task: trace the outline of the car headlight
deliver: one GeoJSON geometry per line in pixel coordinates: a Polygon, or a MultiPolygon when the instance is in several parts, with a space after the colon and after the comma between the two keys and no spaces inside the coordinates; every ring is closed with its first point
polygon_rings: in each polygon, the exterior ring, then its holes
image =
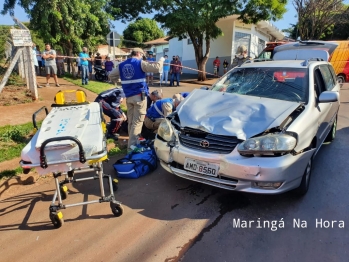
{"type": "Polygon", "coordinates": [[[175,139],[174,130],[172,126],[170,121],[166,119],[164,119],[160,124],[158,130],[157,135],[161,137],[163,139],[168,142],[176,140],[175,139]]]}
{"type": "Polygon", "coordinates": [[[247,140],[239,144],[237,149],[239,153],[251,154],[255,154],[260,153],[260,154],[267,153],[287,153],[293,150],[297,144],[297,140],[295,137],[288,134],[268,134],[268,135],[247,139],[247,140]]]}

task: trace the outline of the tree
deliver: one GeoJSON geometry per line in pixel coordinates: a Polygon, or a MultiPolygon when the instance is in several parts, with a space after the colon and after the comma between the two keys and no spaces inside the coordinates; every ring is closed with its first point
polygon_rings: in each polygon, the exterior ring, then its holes
{"type": "Polygon", "coordinates": [[[283,29],[282,32],[286,33],[288,37],[292,39],[297,40],[298,36],[298,24],[290,24],[291,27],[287,29],[283,29]]]}
{"type": "Polygon", "coordinates": [[[320,39],[325,37],[325,35],[331,34],[335,25],[338,25],[346,21],[340,15],[345,13],[344,5],[343,4],[343,0],[293,0],[293,4],[297,12],[298,16],[298,30],[301,40],[320,39]]]}
{"type": "Polygon", "coordinates": [[[147,18],[139,18],[134,22],[129,24],[125,30],[123,32],[123,41],[127,46],[132,47],[144,47],[144,42],[150,41],[159,38],[164,37],[164,32],[160,29],[155,21],[151,19],[147,18]]]}
{"type": "Polygon", "coordinates": [[[6,47],[6,43],[10,37],[10,26],[0,25],[0,63],[1,65],[3,61],[1,61],[5,56],[6,47]]]}
{"type": "Polygon", "coordinates": [[[198,80],[204,81],[206,78],[205,68],[210,52],[210,41],[222,35],[222,31],[216,25],[219,19],[234,14],[240,14],[239,18],[245,23],[255,23],[261,20],[273,20],[280,19],[286,11],[285,6],[288,0],[266,0],[262,1],[258,0],[176,0],[172,1],[158,0],[151,0],[151,4],[157,12],[154,18],[159,22],[163,24],[163,27],[169,29],[169,35],[177,37],[181,39],[189,37],[193,44],[197,66],[200,71],[198,74],[198,80]]]}
{"type": "MultiPolygon", "coordinates": [[[[49,43],[60,45],[69,56],[73,56],[74,52],[80,51],[83,45],[92,47],[103,40],[105,42],[105,36],[109,31],[109,16],[105,9],[109,0],[84,0],[86,1],[76,0],[6,0],[3,7],[2,14],[8,13],[13,14],[16,3],[23,7],[30,18],[30,27],[37,32],[39,36],[49,43]]],[[[73,71],[74,74],[74,66],[73,71]]]]}

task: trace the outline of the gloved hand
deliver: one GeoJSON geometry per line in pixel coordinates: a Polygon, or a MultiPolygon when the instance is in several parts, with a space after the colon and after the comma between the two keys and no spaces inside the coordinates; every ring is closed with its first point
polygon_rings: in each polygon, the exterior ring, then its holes
{"type": "Polygon", "coordinates": [[[158,60],[161,61],[162,61],[162,62],[166,60],[164,59],[166,58],[162,57],[158,60]]]}

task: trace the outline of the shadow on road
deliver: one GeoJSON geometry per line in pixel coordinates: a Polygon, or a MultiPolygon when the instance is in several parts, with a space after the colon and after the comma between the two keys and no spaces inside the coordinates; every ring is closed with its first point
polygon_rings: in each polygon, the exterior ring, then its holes
{"type": "MultiPolygon", "coordinates": [[[[152,173],[138,179],[120,179],[116,199],[126,206],[144,216],[159,220],[178,220],[186,218],[193,219],[209,219],[213,221],[207,228],[213,227],[222,219],[225,214],[237,212],[248,217],[270,220],[282,217],[289,211],[290,207],[297,210],[307,205],[321,205],[326,203],[326,196],[323,192],[323,185],[326,184],[326,194],[335,193],[339,190],[344,189],[346,183],[341,183],[346,177],[345,173],[347,162],[347,153],[340,154],[349,141],[349,127],[338,130],[336,140],[330,144],[324,144],[315,159],[311,184],[308,194],[302,198],[297,197],[291,192],[278,195],[262,195],[234,192],[216,188],[180,178],[165,171],[160,167],[152,173]],[[329,184],[330,175],[336,175],[336,180],[329,184]]],[[[47,218],[47,223],[27,223],[35,205],[40,201],[51,202],[54,189],[46,191],[23,194],[0,201],[1,206],[7,206],[0,209],[0,217],[25,208],[26,212],[21,223],[0,226],[0,231],[21,229],[36,231],[53,229],[51,222],[47,218]]],[[[88,201],[91,195],[93,199],[100,197],[99,184],[97,180],[77,183],[68,186],[70,190],[69,195],[83,194],[84,201],[88,201]]],[[[67,222],[72,220],[89,219],[114,218],[111,213],[95,216],[87,211],[87,206],[81,206],[81,215],[76,218],[65,220],[67,222]]],[[[115,160],[104,164],[106,174],[115,174],[112,164],[115,160]]],[[[107,183],[105,183],[106,193],[108,195],[107,183]]]]}

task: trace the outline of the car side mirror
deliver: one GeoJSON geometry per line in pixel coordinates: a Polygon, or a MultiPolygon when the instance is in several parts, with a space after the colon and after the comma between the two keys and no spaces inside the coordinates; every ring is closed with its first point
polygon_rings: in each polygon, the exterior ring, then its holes
{"type": "Polygon", "coordinates": [[[320,102],[318,103],[322,103],[337,102],[339,100],[339,96],[338,92],[326,91],[325,91],[321,93],[318,100],[320,102]]]}

